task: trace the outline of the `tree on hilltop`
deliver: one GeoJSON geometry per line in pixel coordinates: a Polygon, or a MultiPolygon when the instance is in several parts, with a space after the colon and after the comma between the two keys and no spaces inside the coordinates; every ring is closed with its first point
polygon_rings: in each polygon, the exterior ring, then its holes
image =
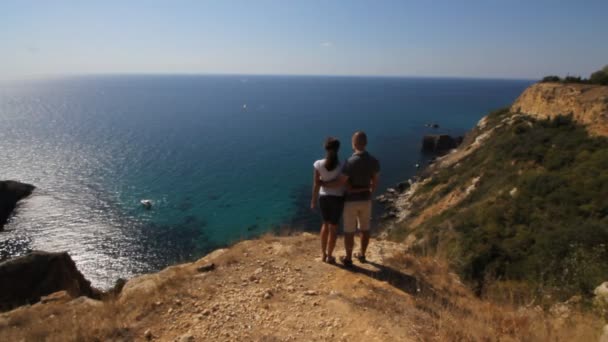
{"type": "Polygon", "coordinates": [[[608,64],[602,68],[602,69],[592,73],[588,79],[583,78],[579,76],[574,76],[568,75],[563,79],[555,75],[546,76],[539,82],[546,83],[562,83],[566,84],[571,83],[594,84],[601,85],[608,85],[608,64]]]}
{"type": "Polygon", "coordinates": [[[604,68],[591,74],[589,81],[593,84],[608,85],[608,66],[607,64],[604,68]]]}

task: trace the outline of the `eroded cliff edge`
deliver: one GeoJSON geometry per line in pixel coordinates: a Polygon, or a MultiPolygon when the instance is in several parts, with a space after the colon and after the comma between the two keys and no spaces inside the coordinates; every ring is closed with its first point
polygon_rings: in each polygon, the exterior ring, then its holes
{"type": "Polygon", "coordinates": [[[525,114],[536,118],[543,119],[553,118],[559,115],[572,115],[577,122],[588,127],[590,133],[599,135],[608,136],[608,86],[604,86],[584,84],[538,83],[525,90],[511,106],[511,112],[525,114]]]}

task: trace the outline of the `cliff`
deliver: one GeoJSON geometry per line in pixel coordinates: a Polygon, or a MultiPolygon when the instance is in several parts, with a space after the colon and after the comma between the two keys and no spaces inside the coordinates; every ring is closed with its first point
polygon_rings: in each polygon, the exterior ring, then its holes
{"type": "Polygon", "coordinates": [[[75,264],[68,253],[33,252],[25,256],[13,259],[0,263],[0,312],[20,306],[38,302],[40,298],[58,291],[65,291],[72,297],[86,296],[96,298],[100,297],[100,292],[91,287],[89,283],[77,269],[75,264]]]}
{"type": "Polygon", "coordinates": [[[389,224],[386,235],[392,239],[405,242],[413,253],[431,254],[451,261],[451,265],[478,294],[487,297],[501,297],[504,291],[509,291],[521,302],[566,300],[574,295],[593,296],[593,289],[607,279],[608,267],[608,203],[605,199],[608,189],[608,140],[605,136],[608,87],[545,83],[532,85],[508,108],[491,113],[480,121],[457,150],[438,159],[419,175],[422,179],[392,201],[397,220],[389,224]]]}
{"type": "MultiPolygon", "coordinates": [[[[562,304],[547,312],[538,307],[514,308],[485,302],[474,296],[440,260],[426,257],[416,257],[405,252],[403,244],[372,239],[366,264],[356,263],[351,270],[323,263],[318,259],[319,239],[316,235],[302,234],[289,237],[266,236],[256,240],[244,241],[226,249],[218,250],[195,262],[170,267],[158,273],[140,276],[128,281],[120,294],[99,301],[83,297],[73,299],[65,293],[56,293],[31,306],[25,306],[0,315],[0,341],[77,341],[145,341],[412,341],[483,340],[596,340],[602,331],[602,322],[577,310],[577,302],[562,304]]],[[[343,248],[339,242],[337,252],[343,248]]]]}
{"type": "Polygon", "coordinates": [[[604,86],[580,84],[542,83],[537,83],[524,91],[511,107],[511,112],[525,114],[536,118],[543,119],[552,118],[558,115],[572,115],[575,120],[587,127],[590,133],[599,135],[608,136],[608,86],[604,86]]]}
{"type": "Polygon", "coordinates": [[[14,181],[0,181],[0,231],[2,231],[4,225],[15,208],[17,204],[17,202],[30,195],[35,187],[31,185],[14,181]]]}

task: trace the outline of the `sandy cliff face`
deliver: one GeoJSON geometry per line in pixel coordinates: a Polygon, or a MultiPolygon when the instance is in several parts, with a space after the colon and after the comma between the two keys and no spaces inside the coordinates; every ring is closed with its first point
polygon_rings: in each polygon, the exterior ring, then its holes
{"type": "Polygon", "coordinates": [[[590,133],[597,135],[608,136],[608,86],[574,84],[539,83],[527,88],[514,103],[511,108],[512,113],[521,113],[541,118],[550,118],[562,114],[572,114],[575,120],[587,126],[590,133]]]}

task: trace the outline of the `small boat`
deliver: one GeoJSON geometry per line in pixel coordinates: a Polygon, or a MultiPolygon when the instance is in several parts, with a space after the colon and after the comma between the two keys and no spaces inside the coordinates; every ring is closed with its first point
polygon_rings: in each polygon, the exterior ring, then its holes
{"type": "Polygon", "coordinates": [[[152,201],[148,199],[143,199],[139,201],[141,202],[140,203],[145,207],[143,208],[150,209],[151,209],[152,205],[152,201]]]}

